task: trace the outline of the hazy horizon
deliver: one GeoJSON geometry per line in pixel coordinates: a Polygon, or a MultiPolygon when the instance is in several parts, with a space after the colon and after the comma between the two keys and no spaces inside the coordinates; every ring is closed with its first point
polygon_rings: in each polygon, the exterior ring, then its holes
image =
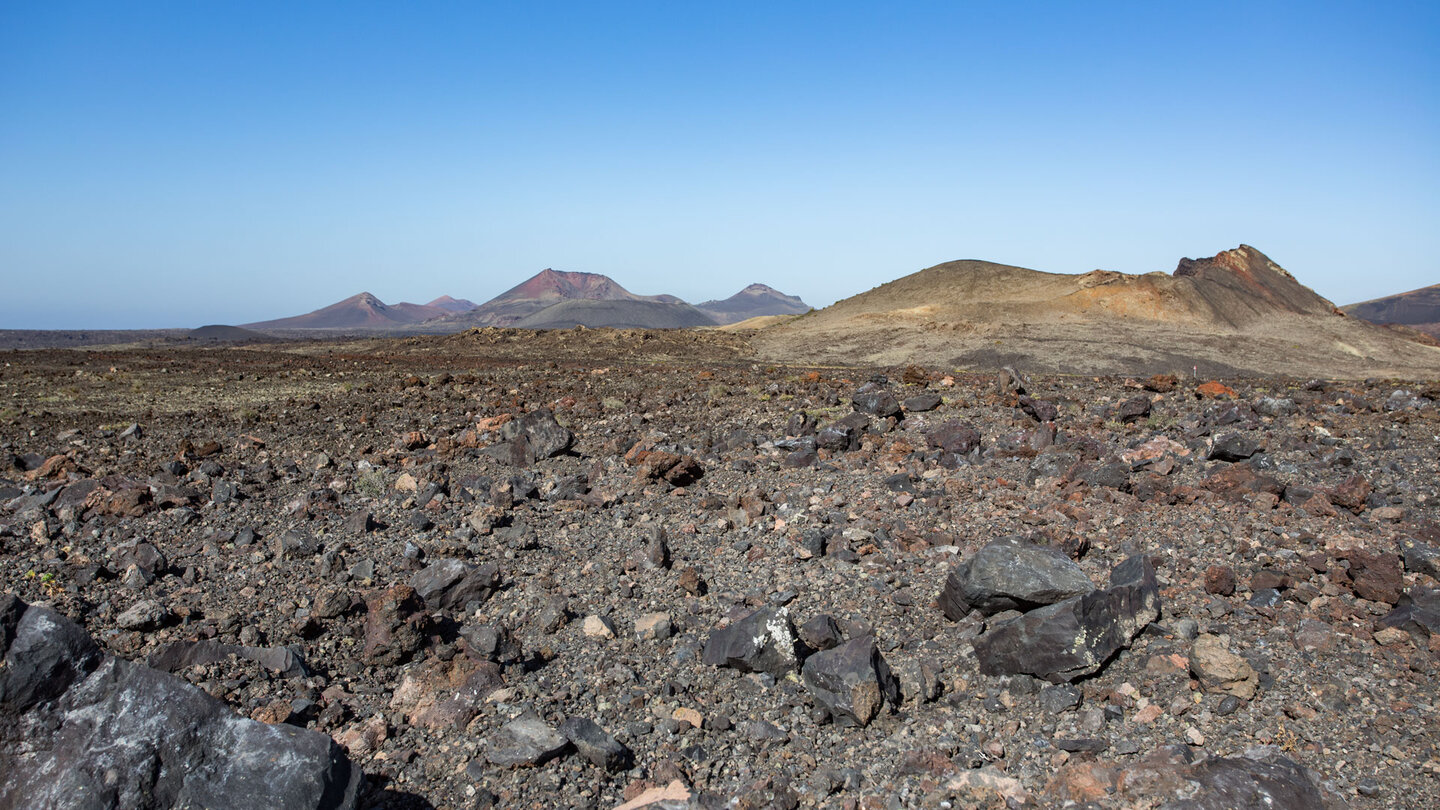
{"type": "Polygon", "coordinates": [[[55,3],[0,8],[0,273],[0,328],[155,328],[253,322],[302,314],[366,290],[390,304],[449,295],[482,303],[545,268],[606,274],[636,294],[674,294],[692,303],[725,298],[756,281],[820,307],[940,262],[969,257],[1056,273],[1172,271],[1177,263],[1249,243],[1341,306],[1437,283],[1440,222],[1440,8],[1425,4],[1221,4],[1202,7],[910,4],[898,9],[846,3],[691,7],[654,3],[492,6],[328,4],[55,3]]]}

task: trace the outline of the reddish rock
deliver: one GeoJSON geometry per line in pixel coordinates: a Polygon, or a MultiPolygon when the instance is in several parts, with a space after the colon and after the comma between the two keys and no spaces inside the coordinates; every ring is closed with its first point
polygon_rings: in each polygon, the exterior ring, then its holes
{"type": "Polygon", "coordinates": [[[371,597],[367,602],[368,611],[365,623],[363,655],[366,661],[383,665],[391,665],[401,663],[408,659],[423,646],[428,620],[423,602],[410,585],[396,585],[371,597]]]}
{"type": "Polygon", "coordinates": [[[1195,392],[1197,398],[1212,399],[1235,399],[1238,395],[1233,389],[1221,383],[1214,381],[1208,381],[1196,387],[1195,392]]]}
{"type": "Polygon", "coordinates": [[[1207,593],[1225,596],[1230,596],[1235,592],[1237,580],[1234,570],[1228,566],[1222,565],[1211,565],[1206,569],[1204,586],[1207,593]]]}
{"type": "Polygon", "coordinates": [[[1363,476],[1354,475],[1332,488],[1325,491],[1330,502],[1347,509],[1358,514],[1365,509],[1366,502],[1374,489],[1363,476]]]}
{"type": "Polygon", "coordinates": [[[1391,554],[1377,554],[1361,548],[1344,553],[1343,558],[1350,562],[1349,574],[1352,589],[1358,597],[1394,605],[1399,600],[1404,584],[1400,558],[1391,554]]]}

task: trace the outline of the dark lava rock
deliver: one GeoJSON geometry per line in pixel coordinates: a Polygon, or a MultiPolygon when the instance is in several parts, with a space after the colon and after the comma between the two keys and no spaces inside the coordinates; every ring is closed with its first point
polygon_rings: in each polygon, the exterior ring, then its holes
{"type": "Polygon", "coordinates": [[[806,645],[815,650],[827,650],[836,647],[843,639],[843,633],[834,618],[828,614],[820,614],[803,623],[799,629],[799,636],[806,645]]]}
{"type": "Polygon", "coordinates": [[[1422,573],[1440,580],[1440,549],[1417,541],[1412,538],[1402,538],[1402,545],[1405,549],[1403,558],[1406,571],[1414,573],[1422,573]]]}
{"type": "Polygon", "coordinates": [[[628,769],[633,761],[633,753],[593,721],[582,717],[569,717],[560,725],[559,732],[573,744],[578,753],[596,766],[612,772],[628,769]]]}
{"type": "Polygon", "coordinates": [[[173,674],[191,666],[206,665],[226,661],[231,655],[260,664],[264,668],[282,677],[305,677],[310,674],[299,648],[281,647],[264,648],[227,644],[209,640],[172,643],[158,650],[148,658],[147,665],[173,674]]]}
{"type": "Polygon", "coordinates": [[[1381,625],[1403,629],[1410,633],[1421,646],[1427,645],[1430,638],[1440,632],[1440,591],[1419,587],[1414,587],[1401,597],[1396,608],[1380,620],[1381,625]]]}
{"type": "Polygon", "coordinates": [[[1208,459],[1229,462],[1240,461],[1254,456],[1261,449],[1259,443],[1243,434],[1237,433],[1227,433],[1213,439],[1207,454],[1208,459]]]}
{"type": "Polygon", "coordinates": [[[869,414],[882,419],[901,414],[901,407],[895,396],[891,392],[883,389],[857,393],[852,398],[852,405],[857,411],[869,414]]]}
{"type": "Polygon", "coordinates": [[[1053,422],[1058,416],[1058,407],[1055,403],[1044,400],[1036,400],[1022,394],[1018,399],[1018,404],[1021,410],[1032,418],[1039,422],[1053,422]]]}
{"type": "Polygon", "coordinates": [[[803,680],[811,695],[827,710],[838,725],[869,725],[887,700],[893,707],[899,703],[899,685],[876,646],[873,636],[861,636],[830,650],[818,652],[808,658],[802,669],[803,680]]]}
{"type": "Polygon", "coordinates": [[[937,428],[924,434],[928,445],[942,450],[946,452],[964,456],[981,446],[981,435],[973,426],[957,421],[949,421],[937,428]]]}
{"type": "Polygon", "coordinates": [[[1162,810],[1313,810],[1324,806],[1321,794],[1299,765],[1285,758],[1277,758],[1270,763],[1243,758],[1218,758],[1205,760],[1180,772],[1181,777],[1193,785],[1195,792],[1187,798],[1164,804],[1162,810]]]}
{"type": "Polygon", "coordinates": [[[973,643],[982,673],[988,674],[1029,674],[1059,684],[1096,672],[1113,655],[1159,615],[1160,599],[1154,569],[1142,555],[1125,560],[1111,574],[1111,588],[1095,591],[1031,611],[1015,619],[996,625],[973,643]]]}
{"type": "Polygon", "coordinates": [[[175,676],[101,653],[80,627],[46,608],[30,607],[8,595],[0,599],[0,749],[0,808],[131,808],[141,810],[182,807],[270,810],[323,810],[355,808],[362,774],[328,736],[287,725],[269,725],[238,717],[224,704],[175,676]]]}
{"type": "Polygon", "coordinates": [[[530,766],[540,765],[561,754],[569,747],[570,741],[563,735],[550,727],[537,717],[527,716],[506,723],[490,741],[485,757],[493,764],[509,767],[530,766]]]}
{"type": "Polygon", "coordinates": [[[1123,401],[1114,406],[1112,414],[1115,419],[1123,423],[1131,423],[1150,416],[1151,410],[1151,399],[1146,396],[1137,396],[1123,401]]]}
{"type": "Polygon", "coordinates": [[[942,399],[939,395],[931,393],[924,393],[905,399],[902,404],[905,411],[913,413],[926,412],[933,410],[941,404],[942,399]]]}
{"type": "Polygon", "coordinates": [[[870,428],[870,420],[865,414],[857,411],[839,419],[817,432],[815,442],[817,447],[837,451],[852,451],[859,448],[862,436],[870,428]]]}
{"type": "Polygon", "coordinates": [[[783,607],[758,610],[724,628],[713,629],[703,650],[702,661],[713,666],[725,666],[745,672],[767,672],[777,677],[782,677],[796,668],[799,662],[797,634],[789,617],[788,609],[783,607]]]}
{"type": "Polygon", "coordinates": [[[574,436],[569,430],[559,425],[550,409],[537,409],[507,423],[500,428],[502,442],[485,450],[496,459],[516,466],[527,466],[544,459],[560,455],[568,451],[574,443],[574,436]]]}
{"type": "Polygon", "coordinates": [[[952,569],[940,596],[940,602],[947,618],[957,621],[977,609],[988,615],[1011,609],[1027,609],[1050,604],[1094,590],[1094,585],[1075,562],[1057,550],[1037,545],[1011,535],[994,541],[952,569]]]}
{"type": "Polygon", "coordinates": [[[498,568],[492,562],[476,566],[458,559],[449,558],[436,561],[411,577],[410,585],[430,609],[461,610],[472,604],[484,603],[499,587],[501,579],[498,568]]]}

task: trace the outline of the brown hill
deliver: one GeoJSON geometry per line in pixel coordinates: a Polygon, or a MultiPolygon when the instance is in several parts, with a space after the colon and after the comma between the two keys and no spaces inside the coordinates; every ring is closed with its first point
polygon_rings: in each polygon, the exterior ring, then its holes
{"type": "Polygon", "coordinates": [[[748,286],[729,298],[722,300],[712,300],[696,305],[698,309],[708,314],[719,324],[730,324],[761,316],[802,314],[811,308],[798,297],[784,294],[766,285],[757,283],[748,286]]]}
{"type": "Polygon", "coordinates": [[[425,306],[444,310],[447,312],[464,312],[476,308],[477,304],[466,299],[457,299],[447,295],[443,295],[429,302],[425,306]]]}
{"type": "Polygon", "coordinates": [[[632,293],[605,275],[591,273],[559,271],[547,268],[538,274],[470,311],[450,315],[445,321],[462,327],[477,326],[512,326],[525,318],[562,301],[579,300],[618,301],[647,301],[665,303],[680,302],[677,298],[670,296],[640,296],[632,293]]]}
{"type": "Polygon", "coordinates": [[[1440,338],[1440,283],[1411,291],[1345,306],[1343,310],[1349,314],[1372,323],[1387,325],[1402,325],[1435,338],[1440,338]]]}
{"type": "Polygon", "coordinates": [[[387,305],[368,292],[363,292],[339,302],[303,315],[245,324],[246,329],[386,329],[418,323],[446,316],[451,313],[442,308],[403,302],[393,305],[387,305]]]}
{"type": "Polygon", "coordinates": [[[981,261],[946,262],[758,333],[754,341],[760,354],[780,360],[888,365],[913,362],[962,368],[990,368],[1011,363],[1033,370],[1066,373],[1143,373],[1176,372],[1291,374],[1299,376],[1430,375],[1440,369],[1440,353],[1343,314],[1253,247],[1243,245],[1203,260],[1182,259],[1173,275],[1159,272],[1135,275],[1099,270],[1077,275],[1047,273],[981,261]]]}

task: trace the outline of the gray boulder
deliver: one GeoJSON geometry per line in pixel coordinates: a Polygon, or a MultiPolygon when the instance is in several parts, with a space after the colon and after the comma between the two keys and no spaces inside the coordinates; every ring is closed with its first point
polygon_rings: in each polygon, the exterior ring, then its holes
{"type": "Polygon", "coordinates": [[[1115,652],[1129,645],[1130,640],[1159,616],[1160,598],[1153,568],[1142,555],[1125,560],[1112,572],[1110,589],[1097,590],[1034,610],[996,626],[973,642],[981,672],[990,675],[1027,674],[1060,684],[1096,672],[1115,652]]]}
{"type": "Polygon", "coordinates": [[[490,762],[497,765],[512,767],[540,765],[564,752],[569,747],[570,741],[536,717],[526,716],[506,723],[492,739],[486,755],[490,762]]]}
{"type": "Polygon", "coordinates": [[[223,703],[180,679],[147,667],[103,654],[83,631],[58,613],[0,596],[0,741],[0,808],[131,808],[141,810],[181,807],[269,810],[331,810],[355,808],[362,774],[328,736],[287,725],[267,725],[237,716],[223,703]]]}
{"type": "Polygon", "coordinates": [[[484,603],[500,586],[500,576],[498,568],[492,562],[476,566],[458,559],[446,558],[435,562],[413,575],[409,583],[429,609],[463,610],[472,603],[484,603]]]}
{"type": "Polygon", "coordinates": [[[518,466],[528,466],[538,461],[563,454],[573,446],[574,438],[572,432],[558,424],[550,409],[538,409],[511,421],[501,427],[501,442],[486,449],[487,453],[503,462],[518,466]]]}
{"type": "Polygon", "coordinates": [[[957,621],[977,609],[988,615],[1011,609],[1025,610],[1053,603],[1094,590],[1094,585],[1075,562],[1057,550],[1033,544],[1015,535],[996,540],[956,566],[948,577],[940,598],[946,617],[957,621]]]}

